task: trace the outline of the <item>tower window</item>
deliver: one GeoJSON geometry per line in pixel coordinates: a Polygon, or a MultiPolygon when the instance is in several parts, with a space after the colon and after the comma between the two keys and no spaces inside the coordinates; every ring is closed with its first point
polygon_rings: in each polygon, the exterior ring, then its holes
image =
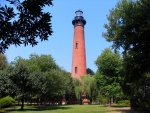
{"type": "Polygon", "coordinates": [[[77,50],[78,48],[78,42],[76,42],[75,47],[77,50]]]}
{"type": "Polygon", "coordinates": [[[78,71],[76,66],[75,69],[75,74],[77,74],[77,70],[78,71]]]}

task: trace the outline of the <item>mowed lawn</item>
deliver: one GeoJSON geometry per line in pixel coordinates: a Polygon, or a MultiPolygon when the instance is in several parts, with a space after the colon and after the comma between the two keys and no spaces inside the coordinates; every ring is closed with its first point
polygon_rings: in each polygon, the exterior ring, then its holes
{"type": "Polygon", "coordinates": [[[0,113],[137,113],[139,112],[135,112],[131,111],[131,112],[128,110],[119,110],[111,109],[111,107],[106,107],[98,105],[63,105],[59,106],[51,106],[43,107],[40,109],[36,106],[25,106],[23,111],[20,110],[20,106],[18,106],[14,108],[0,109],[0,113]]]}

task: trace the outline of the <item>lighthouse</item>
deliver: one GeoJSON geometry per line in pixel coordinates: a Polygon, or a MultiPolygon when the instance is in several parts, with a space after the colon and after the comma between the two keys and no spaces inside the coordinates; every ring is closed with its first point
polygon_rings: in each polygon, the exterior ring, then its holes
{"type": "Polygon", "coordinates": [[[80,10],[79,10],[75,12],[76,15],[72,21],[73,27],[74,25],[74,30],[73,45],[72,61],[72,67],[71,76],[74,78],[76,78],[80,80],[80,77],[85,75],[87,74],[86,71],[86,56],[85,43],[84,30],[84,26],[86,23],[86,21],[83,16],[83,12],[80,10]]]}

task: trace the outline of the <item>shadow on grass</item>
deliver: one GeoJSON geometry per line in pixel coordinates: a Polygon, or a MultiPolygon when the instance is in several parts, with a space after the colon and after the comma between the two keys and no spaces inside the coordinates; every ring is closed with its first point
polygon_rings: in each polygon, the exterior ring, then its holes
{"type": "Polygon", "coordinates": [[[143,112],[132,110],[127,110],[118,109],[114,110],[110,110],[115,112],[118,111],[116,112],[127,113],[143,113],[143,112]]]}
{"type": "Polygon", "coordinates": [[[110,105],[112,106],[105,105],[101,105],[98,107],[104,107],[108,108],[108,110],[114,113],[116,112],[123,113],[144,113],[140,111],[132,110],[130,108],[130,106],[116,105],[110,105]]]}
{"type": "Polygon", "coordinates": [[[118,108],[125,107],[131,107],[129,106],[118,105],[114,105],[108,106],[110,105],[101,105],[99,106],[106,107],[111,107],[116,108],[114,107],[118,108]]]}
{"type": "Polygon", "coordinates": [[[24,109],[22,110],[20,108],[20,106],[17,106],[13,108],[8,108],[0,109],[0,113],[9,113],[13,111],[40,111],[48,110],[52,110],[65,109],[69,109],[72,107],[65,106],[59,105],[61,106],[57,105],[59,106],[41,106],[39,109],[39,106],[24,106],[24,109]]]}
{"type": "Polygon", "coordinates": [[[143,113],[143,112],[130,109],[130,107],[128,106],[110,106],[112,107],[107,106],[105,107],[108,107],[109,110],[114,112],[115,113],[115,112],[126,113],[143,113]]]}

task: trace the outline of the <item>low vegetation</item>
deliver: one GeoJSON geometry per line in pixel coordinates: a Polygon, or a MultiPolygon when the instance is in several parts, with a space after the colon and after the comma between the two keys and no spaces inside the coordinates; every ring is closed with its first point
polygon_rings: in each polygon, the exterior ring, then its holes
{"type": "Polygon", "coordinates": [[[15,101],[12,97],[8,96],[5,97],[0,99],[0,107],[3,108],[10,107],[15,105],[15,101]]]}

